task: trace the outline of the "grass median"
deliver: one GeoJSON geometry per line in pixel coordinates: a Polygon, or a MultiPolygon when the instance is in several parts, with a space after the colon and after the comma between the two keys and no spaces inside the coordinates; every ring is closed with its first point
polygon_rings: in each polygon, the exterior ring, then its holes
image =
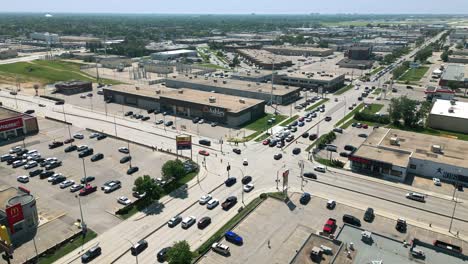
{"type": "Polygon", "coordinates": [[[227,140],[230,142],[238,142],[240,143],[247,142],[255,138],[277,124],[281,123],[281,122],[287,118],[286,116],[282,115],[267,114],[262,117],[258,119],[243,126],[241,129],[253,130],[254,132],[249,135],[245,137],[239,138],[231,138],[227,140]],[[268,122],[271,118],[275,118],[276,119],[274,123],[270,124],[268,122]]]}
{"type": "Polygon", "coordinates": [[[329,102],[329,98],[325,98],[323,99],[322,99],[317,102],[311,106],[305,109],[306,111],[310,111],[316,108],[322,104],[327,102],[328,100],[329,102]]]}
{"type": "MultiPolygon", "coordinates": [[[[380,111],[383,107],[385,105],[379,104],[371,104],[363,110],[361,111],[368,114],[375,114],[380,111]]],[[[357,119],[352,118],[342,125],[341,124],[341,128],[345,129],[349,127],[352,123],[356,123],[360,122],[363,123],[363,121],[355,120],[357,119]]],[[[372,126],[383,125],[378,123],[367,121],[364,122],[370,126],[372,126]]]]}
{"type": "Polygon", "coordinates": [[[335,127],[339,127],[348,120],[352,118],[355,114],[357,112],[361,110],[364,106],[363,102],[356,107],[349,113],[344,117],[337,123],[336,122],[335,127]]]}
{"type": "Polygon", "coordinates": [[[49,264],[53,263],[62,257],[68,254],[82,245],[95,238],[98,235],[93,231],[89,229],[88,229],[86,237],[83,239],[81,235],[77,237],[71,241],[63,245],[56,250],[56,251],[49,255],[45,255],[39,258],[37,263],[40,264],[49,264]]]}
{"type": "Polygon", "coordinates": [[[348,85],[340,89],[333,94],[335,95],[340,95],[350,90],[355,86],[351,84],[348,85]]]}
{"type": "Polygon", "coordinates": [[[399,78],[398,81],[405,82],[417,82],[421,80],[421,79],[426,73],[429,69],[429,67],[418,67],[420,68],[416,68],[410,69],[399,78]]]}

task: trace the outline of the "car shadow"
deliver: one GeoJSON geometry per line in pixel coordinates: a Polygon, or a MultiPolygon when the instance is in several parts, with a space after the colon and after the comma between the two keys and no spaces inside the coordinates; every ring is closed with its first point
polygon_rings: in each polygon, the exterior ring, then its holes
{"type": "Polygon", "coordinates": [[[295,205],[293,201],[289,199],[289,198],[288,196],[285,200],[285,202],[289,209],[291,211],[295,210],[297,206],[295,205]]]}

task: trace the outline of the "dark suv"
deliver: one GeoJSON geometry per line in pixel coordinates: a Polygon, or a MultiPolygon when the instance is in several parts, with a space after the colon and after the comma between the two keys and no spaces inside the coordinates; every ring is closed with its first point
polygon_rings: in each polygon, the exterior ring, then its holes
{"type": "Polygon", "coordinates": [[[139,241],[131,247],[130,252],[131,250],[132,255],[136,256],[137,255],[143,251],[148,247],[148,242],[145,240],[141,240],[139,241]]]}
{"type": "Polygon", "coordinates": [[[375,217],[373,208],[367,208],[367,210],[365,212],[364,216],[364,220],[367,222],[372,222],[374,218],[375,217]]]}
{"type": "Polygon", "coordinates": [[[78,156],[79,158],[83,158],[91,155],[95,152],[94,151],[92,148],[89,148],[79,153],[78,156]]]}
{"type": "Polygon", "coordinates": [[[361,223],[359,219],[351,215],[345,214],[344,214],[342,219],[343,219],[344,224],[345,223],[349,223],[347,224],[358,226],[358,227],[361,226],[361,223]]]}

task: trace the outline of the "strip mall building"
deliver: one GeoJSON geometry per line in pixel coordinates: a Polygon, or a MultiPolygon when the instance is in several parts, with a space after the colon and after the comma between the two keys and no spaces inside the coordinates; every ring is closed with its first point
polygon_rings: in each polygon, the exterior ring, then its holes
{"type": "Polygon", "coordinates": [[[15,138],[37,133],[39,129],[38,124],[36,117],[15,111],[4,107],[0,107],[0,142],[2,142],[15,138]]]}

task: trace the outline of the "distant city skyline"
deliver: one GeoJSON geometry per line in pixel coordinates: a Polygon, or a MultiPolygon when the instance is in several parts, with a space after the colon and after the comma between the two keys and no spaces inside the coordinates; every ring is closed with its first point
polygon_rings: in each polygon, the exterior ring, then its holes
{"type": "Polygon", "coordinates": [[[197,1],[179,0],[166,1],[140,0],[129,1],[107,0],[98,1],[94,0],[67,1],[59,0],[25,0],[21,1],[10,1],[3,3],[1,12],[29,12],[58,13],[160,13],[213,14],[247,14],[251,13],[266,14],[299,14],[318,13],[329,14],[346,13],[369,14],[468,14],[468,0],[447,0],[442,2],[433,0],[398,0],[386,1],[364,0],[330,0],[326,1],[308,0],[279,1],[265,0],[256,0],[252,1],[240,0],[232,1],[206,0],[197,1]]]}

